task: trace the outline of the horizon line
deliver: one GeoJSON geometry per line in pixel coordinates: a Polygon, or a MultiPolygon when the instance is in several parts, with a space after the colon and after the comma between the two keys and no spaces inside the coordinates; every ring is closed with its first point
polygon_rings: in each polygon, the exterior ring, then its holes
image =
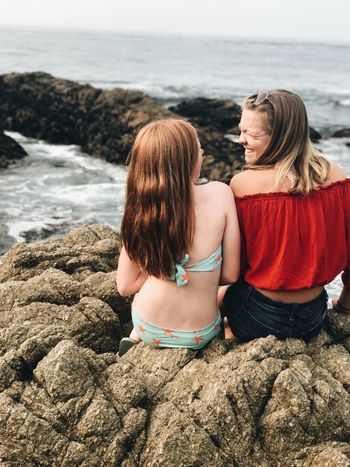
{"type": "Polygon", "coordinates": [[[51,31],[61,31],[91,34],[92,33],[103,35],[104,34],[109,34],[125,36],[148,37],[188,38],[209,39],[213,39],[240,42],[256,42],[282,44],[317,45],[320,46],[329,46],[350,47],[350,40],[341,41],[338,39],[333,39],[327,40],[319,38],[274,37],[272,36],[265,37],[257,36],[245,36],[229,34],[225,33],[221,34],[213,33],[182,32],[166,31],[140,31],[121,29],[104,29],[93,27],[88,28],[86,27],[58,25],[52,26],[39,24],[35,25],[21,24],[2,24],[0,18],[0,27],[14,30],[23,29],[29,30],[34,32],[38,30],[51,31]]]}

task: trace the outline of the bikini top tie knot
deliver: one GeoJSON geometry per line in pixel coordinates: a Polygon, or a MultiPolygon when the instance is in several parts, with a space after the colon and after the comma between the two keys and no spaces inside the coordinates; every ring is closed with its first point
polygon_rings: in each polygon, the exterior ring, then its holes
{"type": "Polygon", "coordinates": [[[189,281],[188,271],[193,272],[208,272],[216,270],[221,267],[222,259],[222,245],[220,244],[213,254],[206,258],[186,267],[189,261],[189,255],[187,254],[177,263],[175,265],[175,273],[168,279],[172,280],[176,280],[177,286],[182,286],[186,285],[189,281]]]}

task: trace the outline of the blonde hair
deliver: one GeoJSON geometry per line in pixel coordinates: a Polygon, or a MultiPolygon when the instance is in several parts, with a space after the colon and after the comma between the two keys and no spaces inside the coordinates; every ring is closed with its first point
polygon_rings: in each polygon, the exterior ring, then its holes
{"type": "Polygon", "coordinates": [[[192,180],[194,171],[199,155],[199,144],[195,128],[190,124],[182,120],[167,119],[153,122],[142,128],[136,138],[129,157],[129,169],[127,181],[125,209],[121,227],[120,239],[130,258],[150,275],[160,278],[166,278],[174,272],[174,266],[187,252],[193,240],[194,223],[194,216],[192,190],[192,180]]]}
{"type": "Polygon", "coordinates": [[[266,132],[271,136],[271,140],[264,152],[248,169],[265,169],[274,166],[276,170],[276,189],[280,186],[287,175],[291,175],[291,187],[289,192],[306,194],[326,182],[329,176],[330,164],[313,145],[310,139],[310,132],[305,105],[299,96],[289,91],[276,89],[268,91],[267,96],[263,102],[257,105],[255,103],[258,93],[246,97],[242,104],[242,110],[247,109],[258,112],[266,116],[266,132]]]}

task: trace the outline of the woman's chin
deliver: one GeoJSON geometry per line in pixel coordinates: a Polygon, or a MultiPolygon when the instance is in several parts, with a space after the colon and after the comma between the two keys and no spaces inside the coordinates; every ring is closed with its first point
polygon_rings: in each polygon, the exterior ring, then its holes
{"type": "Polygon", "coordinates": [[[250,165],[254,164],[257,158],[255,157],[254,153],[245,153],[245,161],[247,165],[250,165]]]}

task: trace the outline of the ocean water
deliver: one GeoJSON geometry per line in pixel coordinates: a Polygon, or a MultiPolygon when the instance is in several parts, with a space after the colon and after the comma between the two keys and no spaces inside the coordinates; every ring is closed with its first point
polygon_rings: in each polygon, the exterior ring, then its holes
{"type": "MultiPolygon", "coordinates": [[[[43,29],[16,29],[3,27],[0,31],[0,74],[12,72],[45,71],[56,76],[107,89],[118,87],[140,90],[156,98],[165,105],[174,104],[187,97],[202,96],[239,100],[252,91],[274,88],[285,88],[298,93],[305,100],[311,125],[322,133],[323,137],[319,147],[330,158],[341,165],[350,176],[350,140],[329,137],[336,129],[350,127],[350,45],[263,42],[221,38],[135,35],[43,29]]],[[[24,146],[30,155],[19,163],[0,173],[0,256],[16,241],[34,241],[65,233],[76,226],[95,222],[108,224],[116,228],[120,225],[124,197],[125,167],[117,167],[82,153],[78,147],[52,145],[16,134],[11,134],[24,146]]]]}
{"type": "Polygon", "coordinates": [[[4,171],[0,171],[0,215],[1,219],[0,230],[0,256],[15,242],[31,242],[63,234],[76,227],[94,223],[100,223],[118,227],[122,216],[124,200],[124,189],[127,171],[126,167],[114,165],[88,156],[80,151],[79,147],[72,145],[51,145],[39,140],[27,138],[18,133],[5,132],[18,141],[30,155],[4,171]]]}

